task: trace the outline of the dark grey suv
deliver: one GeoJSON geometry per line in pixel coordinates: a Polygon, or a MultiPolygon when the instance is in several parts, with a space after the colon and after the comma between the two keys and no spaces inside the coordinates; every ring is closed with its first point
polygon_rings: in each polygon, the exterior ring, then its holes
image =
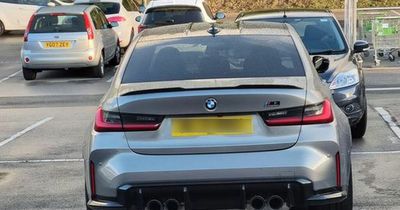
{"type": "Polygon", "coordinates": [[[363,137],[366,131],[367,123],[367,104],[366,100],[364,78],[362,70],[362,60],[358,53],[362,52],[368,47],[368,43],[363,41],[357,41],[354,45],[353,50],[351,50],[334,15],[330,11],[324,10],[303,10],[294,9],[290,10],[270,10],[250,12],[243,12],[238,16],[236,21],[242,21],[246,22],[253,21],[262,21],[287,23],[293,26],[301,38],[310,55],[314,61],[320,60],[325,65],[330,66],[319,72],[322,80],[326,82],[332,92],[334,100],[347,116],[351,125],[353,138],[359,138],[363,137]]]}

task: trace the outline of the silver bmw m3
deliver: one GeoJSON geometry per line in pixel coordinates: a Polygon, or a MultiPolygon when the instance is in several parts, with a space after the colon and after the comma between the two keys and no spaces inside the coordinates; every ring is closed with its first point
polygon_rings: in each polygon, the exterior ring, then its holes
{"type": "Polygon", "coordinates": [[[305,48],[295,30],[289,25],[276,23],[216,24],[197,23],[163,27],[147,30],[138,35],[124,57],[110,89],[103,99],[96,113],[93,127],[84,146],[86,200],[88,209],[146,209],[150,210],[209,209],[331,209],[352,210],[351,145],[351,134],[347,118],[332,100],[328,87],[321,83],[316,68],[324,68],[319,60],[311,61],[305,48]]]}

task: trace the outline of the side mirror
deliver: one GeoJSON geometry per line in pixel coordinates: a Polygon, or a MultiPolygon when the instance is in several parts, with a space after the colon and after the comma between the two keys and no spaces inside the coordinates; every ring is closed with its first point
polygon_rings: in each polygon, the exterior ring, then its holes
{"type": "Polygon", "coordinates": [[[145,10],[145,6],[143,5],[142,4],[139,8],[139,13],[144,13],[145,10]]]}
{"type": "Polygon", "coordinates": [[[221,20],[225,18],[225,13],[221,12],[217,12],[215,15],[214,19],[217,20],[221,20]]]}
{"type": "Polygon", "coordinates": [[[111,22],[108,26],[108,28],[112,28],[117,27],[119,26],[118,22],[111,22]]]}
{"type": "Polygon", "coordinates": [[[354,43],[353,52],[356,53],[361,53],[368,50],[370,47],[369,48],[369,43],[366,41],[362,40],[358,40],[354,43]]]}
{"type": "Polygon", "coordinates": [[[135,19],[135,21],[140,23],[142,19],[142,16],[137,16],[135,19]]]}
{"type": "Polygon", "coordinates": [[[47,6],[51,7],[55,7],[57,5],[53,2],[49,2],[48,1],[47,6]]]}
{"type": "Polygon", "coordinates": [[[319,56],[314,56],[312,59],[312,61],[318,73],[322,73],[326,72],[329,68],[329,59],[319,56]]]}

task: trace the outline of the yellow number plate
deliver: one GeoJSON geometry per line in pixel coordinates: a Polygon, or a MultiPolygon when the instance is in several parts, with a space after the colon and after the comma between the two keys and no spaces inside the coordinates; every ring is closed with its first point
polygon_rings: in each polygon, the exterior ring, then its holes
{"type": "Polygon", "coordinates": [[[71,42],[69,41],[56,41],[52,42],[45,42],[44,44],[44,48],[70,48],[71,46],[71,42]]]}
{"type": "Polygon", "coordinates": [[[228,116],[224,117],[204,117],[182,118],[172,118],[172,136],[177,137],[202,136],[215,135],[244,135],[253,133],[253,129],[252,116],[228,116]]]}

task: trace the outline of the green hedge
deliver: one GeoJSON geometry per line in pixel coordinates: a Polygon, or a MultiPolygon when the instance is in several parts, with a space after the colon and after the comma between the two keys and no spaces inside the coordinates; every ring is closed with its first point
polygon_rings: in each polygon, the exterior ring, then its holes
{"type": "MultiPolygon", "coordinates": [[[[320,8],[339,9],[344,7],[344,0],[210,0],[211,7],[215,10],[221,10],[227,12],[236,12],[250,10],[256,10],[268,8],[285,8],[283,7],[292,8],[320,8]]],[[[358,0],[358,7],[379,7],[396,6],[400,6],[400,0],[358,0]]]]}

